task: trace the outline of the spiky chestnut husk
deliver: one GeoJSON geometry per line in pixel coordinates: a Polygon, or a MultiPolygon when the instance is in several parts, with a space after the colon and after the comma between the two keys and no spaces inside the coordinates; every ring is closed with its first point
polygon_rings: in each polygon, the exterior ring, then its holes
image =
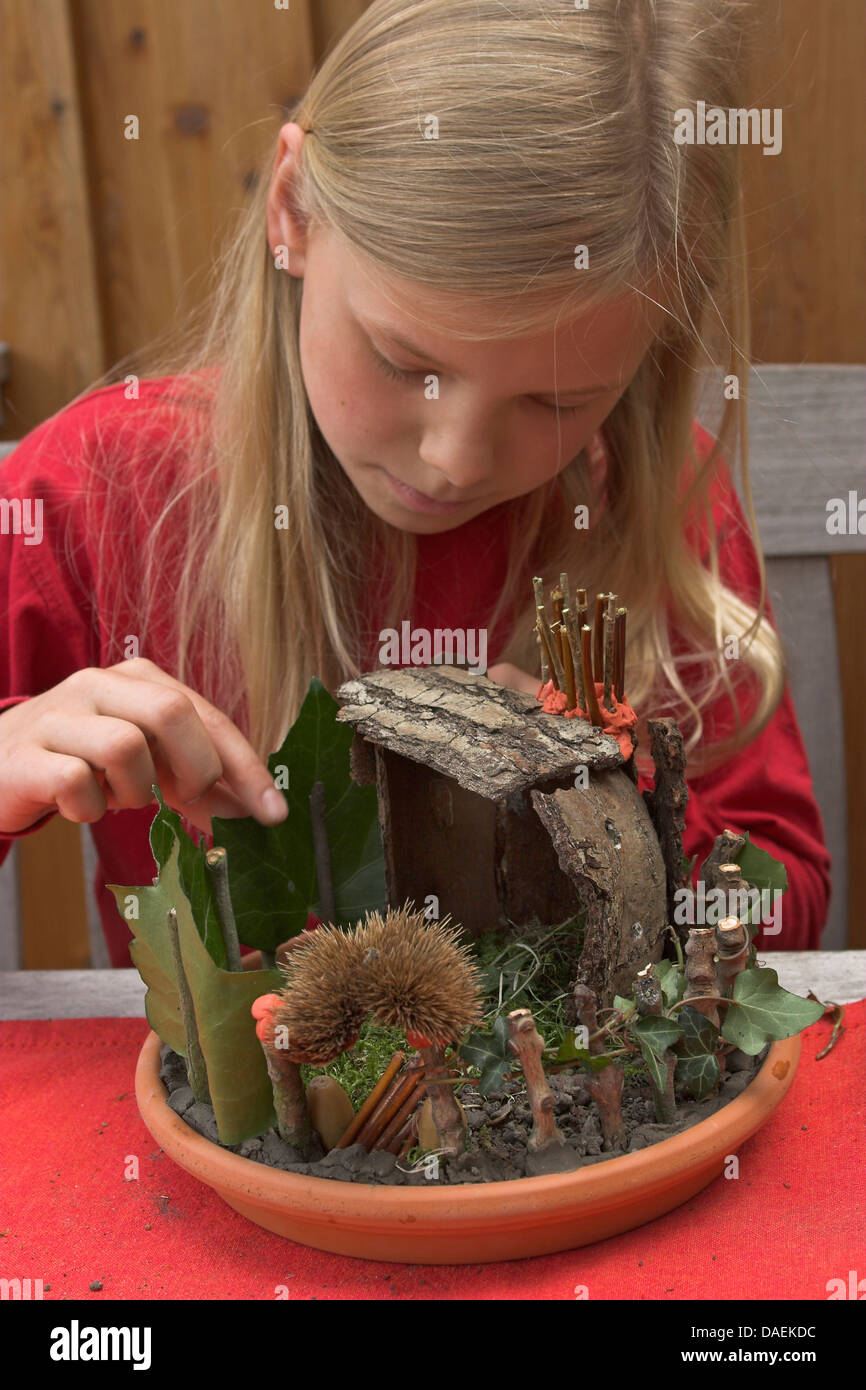
{"type": "Polygon", "coordinates": [[[460,927],[449,926],[450,916],[439,922],[428,922],[423,911],[411,911],[408,899],[402,908],[368,914],[364,932],[365,945],[377,955],[369,961],[364,975],[365,1005],[381,1025],[401,1027],[443,1046],[461,1036],[482,1017],[481,978],[468,947],[460,944],[460,927]]]}
{"type": "Polygon", "coordinates": [[[326,924],[307,934],[308,940],[287,955],[281,969],[284,980],[279,1007],[274,1009],[274,1027],[285,1026],[288,1036],[287,1056],[299,1063],[323,1065],[355,1045],[368,1012],[364,989],[366,944],[360,923],[350,931],[326,924]]]}

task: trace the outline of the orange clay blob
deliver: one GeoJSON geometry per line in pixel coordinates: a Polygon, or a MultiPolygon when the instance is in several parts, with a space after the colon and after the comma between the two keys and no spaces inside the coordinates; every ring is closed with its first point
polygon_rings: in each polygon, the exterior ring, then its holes
{"type": "MultiPolygon", "coordinates": [[[[629,704],[627,699],[621,702],[614,701],[614,710],[610,711],[605,708],[603,702],[604,682],[595,682],[595,688],[603,720],[603,731],[616,738],[625,759],[629,758],[633,752],[633,741],[629,732],[637,723],[637,715],[629,704]]],[[[555,689],[551,679],[537,691],[537,698],[542,702],[542,711],[549,714],[563,714],[568,718],[581,718],[591,723],[589,714],[578,707],[570,711],[566,709],[567,697],[564,691],[555,689]]]]}

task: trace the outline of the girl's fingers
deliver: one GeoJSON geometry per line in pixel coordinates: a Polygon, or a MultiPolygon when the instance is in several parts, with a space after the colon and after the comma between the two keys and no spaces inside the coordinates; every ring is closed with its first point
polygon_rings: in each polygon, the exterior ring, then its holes
{"type": "Polygon", "coordinates": [[[15,800],[14,824],[3,824],[0,829],[7,833],[16,833],[39,820],[47,811],[56,809],[65,819],[78,823],[90,823],[99,820],[107,810],[106,798],[87,762],[74,756],[56,754],[36,745],[31,748],[25,746],[20,757],[10,769],[10,784],[14,778],[15,800]]]}
{"type": "Polygon", "coordinates": [[[108,716],[80,716],[71,724],[61,714],[45,716],[40,725],[40,745],[49,752],[85,760],[93,771],[105,775],[97,779],[111,810],[143,807],[154,801],[153,784],[159,781],[145,733],[133,723],[108,716]],[[68,743],[74,736],[74,750],[68,743]]]}
{"type": "Polygon", "coordinates": [[[79,674],[83,690],[88,691],[96,713],[128,720],[138,726],[147,737],[154,763],[169,768],[174,776],[177,796],[188,805],[209,791],[219,779],[223,779],[225,793],[236,799],[234,814],[253,814],[266,823],[275,823],[277,818],[266,814],[261,799],[268,790],[275,790],[272,777],[240,730],[210,703],[147,660],[138,658],[104,670],[89,669],[79,674]]]}

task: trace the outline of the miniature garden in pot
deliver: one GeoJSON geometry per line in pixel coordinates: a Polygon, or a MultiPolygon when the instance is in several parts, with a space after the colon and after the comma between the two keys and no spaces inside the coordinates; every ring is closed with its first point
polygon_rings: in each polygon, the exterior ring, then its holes
{"type": "Polygon", "coordinates": [[[147,986],[146,1009],[152,1030],[139,1059],[135,1088],[144,1123],[167,1154],[258,1225],[320,1249],[377,1259],[453,1263],[515,1258],[573,1248],[655,1219],[706,1186],[782,1100],[797,1067],[800,1031],[821,1016],[824,1006],[781,989],[774,971],[757,965],[754,939],[764,893],[787,888],[784,867],[737,832],[722,828],[699,871],[700,926],[684,905],[695,901],[681,847],[687,804],[682,738],[673,719],[649,720],[655,788],[637,792],[635,717],[624,695],[626,613],[610,594],[596,598],[593,626],[583,589],[572,613],[565,574],[552,594],[552,623],[536,581],[541,683],[535,698],[450,665],[377,670],[341,686],[338,705],[317,680],[269,768],[290,806],[286,821],[268,829],[252,819],[213,819],[213,849],[195,843],[160,796],[150,838],[159,873],[151,887],[109,886],[134,935],[130,953],[147,986]]]}

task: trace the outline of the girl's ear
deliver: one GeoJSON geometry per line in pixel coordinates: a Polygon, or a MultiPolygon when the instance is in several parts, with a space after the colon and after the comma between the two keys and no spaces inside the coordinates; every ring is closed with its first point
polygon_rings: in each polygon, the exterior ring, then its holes
{"type": "Polygon", "coordinates": [[[306,232],[303,221],[298,213],[292,197],[293,187],[305,133],[296,123],[288,122],[280,130],[276,155],[267,200],[267,231],[269,244],[275,259],[282,253],[291,274],[303,277],[305,266],[306,232]]]}

